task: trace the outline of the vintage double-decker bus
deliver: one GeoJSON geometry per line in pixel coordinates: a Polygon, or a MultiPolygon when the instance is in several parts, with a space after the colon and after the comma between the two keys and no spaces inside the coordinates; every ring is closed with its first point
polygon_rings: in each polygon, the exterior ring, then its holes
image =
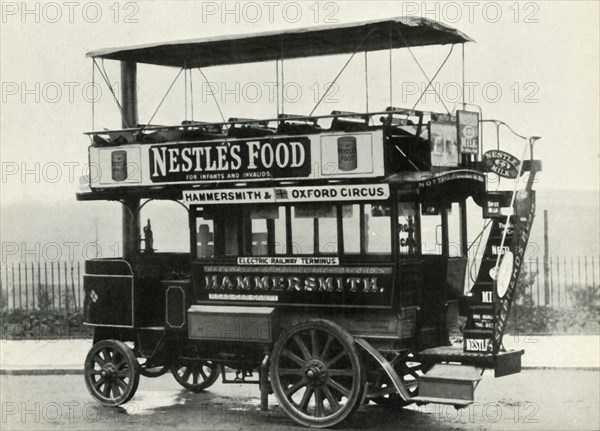
{"type": "Polygon", "coordinates": [[[293,115],[285,112],[259,119],[232,118],[219,122],[187,120],[175,125],[140,124],[137,117],[137,63],[188,69],[272,61],[281,69],[285,60],[315,56],[403,49],[433,45],[462,45],[472,40],[456,29],[427,19],[410,17],[236,36],[218,37],[89,52],[102,77],[107,77],[97,60],[120,61],[122,130],[90,131],[89,161],[94,170],[77,199],[117,201],[123,205],[123,258],[87,260],[85,270],[85,322],[94,328],[94,343],[85,361],[85,382],[94,399],[111,407],[129,401],[137,390],[140,375],[154,377],[169,371],[184,388],[199,393],[221,378],[224,383],[258,383],[264,410],[272,392],[282,408],[294,421],[309,427],[329,427],[344,421],[362,404],[370,401],[397,409],[412,403],[444,403],[460,408],[474,402],[474,391],[485,369],[493,369],[496,377],[520,372],[522,351],[506,351],[501,343],[535,213],[534,177],[542,164],[532,158],[535,138],[522,136],[523,155],[520,159],[500,149],[499,137],[486,152],[482,139],[481,109],[465,104],[443,113],[388,106],[372,112],[334,111],[327,115],[293,115]],[[140,209],[153,200],[176,201],[189,216],[189,253],[168,253],[155,250],[150,224],[140,231],[140,209]],[[467,233],[467,208],[476,207],[488,224],[483,241],[483,255],[473,284],[466,283],[470,242],[467,233]],[[509,190],[487,190],[490,176],[511,178],[509,190]],[[460,314],[462,345],[449,343],[460,314]]]}

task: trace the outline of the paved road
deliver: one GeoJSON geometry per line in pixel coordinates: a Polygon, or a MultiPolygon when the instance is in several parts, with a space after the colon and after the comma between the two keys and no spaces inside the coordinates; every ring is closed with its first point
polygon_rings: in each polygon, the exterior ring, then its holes
{"type": "MultiPolygon", "coordinates": [[[[259,412],[258,388],[253,385],[224,385],[219,382],[202,394],[192,394],[182,389],[169,374],[156,379],[142,378],[136,397],[122,408],[112,409],[96,405],[86,390],[82,376],[0,376],[2,412],[0,430],[88,429],[99,430],[123,429],[130,430],[185,430],[190,429],[213,430],[283,430],[302,429],[289,420],[271,396],[269,412],[259,412]]],[[[477,390],[477,403],[466,409],[458,411],[449,406],[430,405],[410,408],[403,411],[390,411],[372,404],[363,407],[340,429],[345,430],[465,430],[486,429],[509,430],[600,430],[599,407],[600,403],[599,384],[600,373],[596,371],[528,370],[518,374],[497,379],[487,372],[477,390]]]]}

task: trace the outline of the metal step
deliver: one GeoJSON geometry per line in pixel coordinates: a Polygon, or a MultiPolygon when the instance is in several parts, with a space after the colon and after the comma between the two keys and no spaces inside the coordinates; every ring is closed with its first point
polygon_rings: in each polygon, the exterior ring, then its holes
{"type": "Polygon", "coordinates": [[[481,368],[487,368],[494,369],[496,378],[520,372],[521,368],[521,357],[525,352],[522,350],[513,350],[501,352],[495,354],[483,352],[465,352],[461,346],[443,346],[429,349],[418,352],[417,357],[423,364],[450,363],[459,363],[465,365],[472,365],[481,368]]]}
{"type": "Polygon", "coordinates": [[[418,358],[424,363],[431,363],[452,362],[483,367],[493,367],[494,363],[494,359],[493,355],[489,353],[471,352],[465,352],[461,346],[443,346],[424,350],[418,353],[418,358]]]}
{"type": "Polygon", "coordinates": [[[432,369],[418,379],[419,385],[419,396],[424,398],[435,399],[439,402],[441,401],[445,404],[455,404],[458,402],[465,402],[470,403],[474,401],[474,391],[477,384],[481,379],[481,375],[474,366],[457,364],[438,364],[433,365],[432,369]]]}
{"type": "Polygon", "coordinates": [[[418,404],[434,403],[438,404],[453,405],[457,409],[465,408],[474,402],[474,401],[456,399],[444,398],[432,397],[419,396],[411,398],[413,400],[418,404]]]}

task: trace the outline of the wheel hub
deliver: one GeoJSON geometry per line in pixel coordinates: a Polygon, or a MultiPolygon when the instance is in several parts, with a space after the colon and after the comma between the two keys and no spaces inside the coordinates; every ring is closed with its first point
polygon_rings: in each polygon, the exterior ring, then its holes
{"type": "Polygon", "coordinates": [[[327,368],[324,363],[319,360],[313,359],[308,361],[303,369],[304,375],[308,383],[312,387],[319,387],[326,383],[328,377],[327,372],[327,368]]]}
{"type": "Polygon", "coordinates": [[[100,373],[101,376],[107,380],[112,380],[116,377],[117,369],[114,364],[110,363],[105,365],[102,369],[100,373]]]}

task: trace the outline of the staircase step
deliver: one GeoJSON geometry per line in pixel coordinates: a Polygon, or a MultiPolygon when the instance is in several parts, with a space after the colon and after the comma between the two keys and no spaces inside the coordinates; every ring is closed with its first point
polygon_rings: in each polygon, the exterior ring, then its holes
{"type": "Polygon", "coordinates": [[[458,401],[467,402],[472,402],[474,399],[474,391],[476,384],[481,380],[481,376],[475,366],[454,364],[441,364],[439,363],[434,365],[432,369],[418,378],[419,386],[419,396],[432,399],[444,400],[443,403],[454,404],[458,401]]]}
{"type": "Polygon", "coordinates": [[[456,362],[465,365],[471,365],[488,368],[494,366],[494,358],[491,353],[475,352],[465,352],[461,346],[442,346],[440,347],[432,348],[421,351],[418,354],[418,358],[424,363],[456,362]]]}

